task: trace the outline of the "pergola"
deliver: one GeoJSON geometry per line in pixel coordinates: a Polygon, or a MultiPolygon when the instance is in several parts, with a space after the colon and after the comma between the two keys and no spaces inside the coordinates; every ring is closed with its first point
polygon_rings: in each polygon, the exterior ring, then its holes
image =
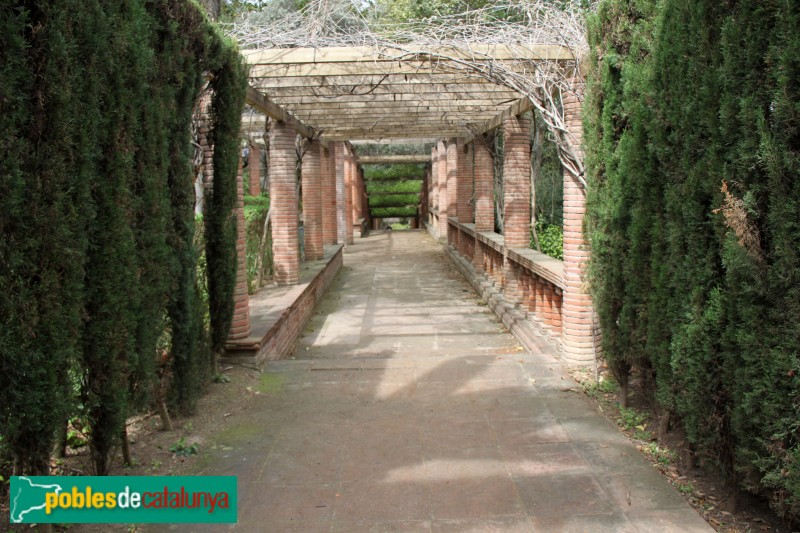
{"type": "Polygon", "coordinates": [[[549,45],[522,48],[505,45],[483,45],[464,50],[447,47],[438,49],[407,47],[403,49],[358,47],[271,49],[243,52],[251,68],[252,88],[249,103],[266,114],[280,120],[286,112],[305,127],[297,127],[298,133],[306,137],[320,133],[325,140],[378,140],[396,138],[463,137],[484,133],[500,125],[504,117],[519,114],[531,108],[531,102],[517,91],[490,81],[489,71],[499,62],[524,76],[536,62],[575,62],[572,51],[566,47],[549,45]]]}
{"type": "MultiPolygon", "coordinates": [[[[476,258],[483,247],[464,244],[469,234],[478,242],[481,234],[494,233],[492,156],[483,135],[503,125],[506,139],[504,162],[505,232],[501,239],[501,285],[510,298],[531,298],[531,289],[519,266],[528,261],[535,272],[535,260],[521,259],[514,263],[506,259],[514,249],[527,249],[530,236],[530,141],[528,121],[520,116],[543,103],[520,90],[526,78],[533,80],[549,70],[560,72],[562,81],[580,80],[580,61],[567,46],[486,44],[462,48],[406,45],[259,49],[242,52],[251,68],[247,104],[265,116],[259,120],[249,115],[244,126],[251,134],[265,131],[267,116],[273,120],[269,132],[270,187],[276,279],[280,285],[297,283],[300,268],[297,238],[297,136],[305,139],[301,160],[305,250],[307,259],[322,259],[324,245],[353,244],[354,228],[369,210],[361,164],[430,161],[422,192],[421,218],[428,230],[461,254],[467,253],[478,271],[486,265],[486,257],[476,258]],[[352,142],[385,142],[393,140],[438,139],[430,156],[358,158],[352,142]],[[495,75],[501,68],[505,77],[495,75]]],[[[582,176],[572,166],[564,174],[564,262],[554,270],[538,269],[544,280],[551,284],[550,309],[558,303],[556,327],[566,359],[574,363],[594,360],[595,335],[591,305],[584,278],[585,261],[588,256],[581,228],[585,202],[582,176]]],[[[556,98],[563,109],[562,150],[581,159],[580,82],[556,98]]]]}

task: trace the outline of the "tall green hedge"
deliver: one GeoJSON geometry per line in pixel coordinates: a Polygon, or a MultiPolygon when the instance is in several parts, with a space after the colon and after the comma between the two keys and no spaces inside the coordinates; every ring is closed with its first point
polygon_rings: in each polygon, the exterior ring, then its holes
{"type": "Polygon", "coordinates": [[[587,223],[593,251],[591,273],[594,296],[603,331],[605,353],[613,370],[623,381],[634,367],[664,414],[682,426],[699,457],[745,489],[766,494],[779,513],[796,520],[800,515],[800,266],[800,33],[800,6],[790,2],[748,0],[734,3],[626,0],[604,0],[590,27],[592,54],[585,117],[590,193],[587,223]]]}
{"type": "MultiPolygon", "coordinates": [[[[224,81],[229,93],[215,99],[217,117],[241,112],[244,92],[242,63],[231,44],[223,40],[196,4],[185,0],[108,2],[97,0],[52,0],[31,2],[4,2],[0,7],[0,321],[0,438],[13,452],[16,473],[47,473],[54,436],[70,416],[82,416],[89,423],[94,469],[101,474],[108,472],[110,452],[117,446],[126,416],[147,405],[154,385],[157,344],[166,336],[171,339],[171,356],[178,407],[190,409],[201,387],[196,368],[210,358],[196,273],[190,131],[193,107],[207,72],[224,81]]],[[[215,133],[219,161],[238,158],[238,127],[228,119],[215,133]]],[[[228,189],[236,174],[221,163],[216,176],[228,189]]],[[[229,263],[219,277],[235,277],[235,264],[229,263]]]]}

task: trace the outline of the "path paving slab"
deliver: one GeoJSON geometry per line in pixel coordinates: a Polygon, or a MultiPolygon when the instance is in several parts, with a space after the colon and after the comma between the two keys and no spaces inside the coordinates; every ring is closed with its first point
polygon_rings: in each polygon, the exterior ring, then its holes
{"type": "MultiPolygon", "coordinates": [[[[263,387],[244,411],[230,418],[196,473],[239,476],[239,521],[230,530],[262,532],[604,532],[707,532],[712,530],[625,437],[578,392],[578,387],[550,353],[527,353],[486,308],[446,258],[439,244],[422,232],[392,232],[369,236],[346,249],[344,268],[298,342],[293,360],[269,362],[262,377],[263,387]]],[[[220,531],[221,526],[158,526],[147,530],[220,531]]]]}

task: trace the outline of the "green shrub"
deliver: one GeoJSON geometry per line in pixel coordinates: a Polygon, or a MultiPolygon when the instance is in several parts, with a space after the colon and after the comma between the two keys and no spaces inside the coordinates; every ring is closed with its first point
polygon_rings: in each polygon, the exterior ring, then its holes
{"type": "MultiPolygon", "coordinates": [[[[210,353],[205,342],[204,318],[207,313],[197,281],[198,250],[195,244],[190,136],[193,106],[209,72],[224,96],[216,99],[216,116],[228,116],[213,127],[219,159],[233,160],[243,95],[244,73],[234,47],[220,37],[197,4],[181,0],[120,2],[54,0],[50,2],[6,2],[0,9],[0,234],[0,403],[0,439],[13,455],[16,473],[47,474],[53,439],[77,412],[88,422],[94,469],[99,474],[108,473],[110,453],[118,444],[126,417],[149,404],[154,382],[157,347],[170,341],[175,404],[188,410],[200,391],[210,353]]],[[[229,173],[221,162],[223,185],[229,173]]]]}
{"type": "Polygon", "coordinates": [[[264,254],[259,263],[258,256],[264,229],[264,224],[270,205],[268,196],[244,197],[244,209],[246,240],[246,249],[248,289],[251,294],[257,292],[260,287],[257,286],[259,267],[266,277],[272,274],[272,257],[271,232],[267,232],[267,241],[263,247],[264,254]]]}
{"type": "MultiPolygon", "coordinates": [[[[560,226],[537,222],[536,226],[536,230],[541,252],[556,259],[563,260],[563,228],[560,226]]],[[[532,232],[531,237],[530,248],[536,249],[536,243],[532,232]]]]}
{"type": "Polygon", "coordinates": [[[800,6],[790,3],[747,1],[733,3],[629,0],[604,0],[590,23],[591,58],[584,120],[589,185],[587,227],[592,248],[590,275],[595,306],[602,326],[605,356],[622,384],[632,366],[642,374],[645,390],[666,414],[676,414],[698,454],[736,485],[768,496],[777,511],[792,521],[800,518],[799,420],[800,376],[800,179],[800,6]]]}

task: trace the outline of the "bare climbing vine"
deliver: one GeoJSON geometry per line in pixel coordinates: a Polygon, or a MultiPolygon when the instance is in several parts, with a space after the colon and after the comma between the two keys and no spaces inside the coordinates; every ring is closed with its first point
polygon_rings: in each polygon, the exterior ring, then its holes
{"type": "MultiPolygon", "coordinates": [[[[369,47],[383,55],[381,59],[412,60],[424,56],[433,63],[441,61],[449,71],[475,75],[513,90],[530,100],[545,122],[558,148],[559,159],[566,170],[585,187],[583,159],[578,150],[578,142],[567,126],[564,103],[569,96],[583,101],[584,83],[579,61],[588,53],[584,10],[571,2],[557,3],[546,0],[498,1],[481,8],[452,15],[434,17],[402,23],[383,24],[372,20],[349,0],[312,0],[302,11],[276,14],[269,12],[252,12],[227,25],[227,31],[244,49],[305,47],[358,46],[369,47]],[[540,45],[555,45],[568,48],[575,59],[562,61],[516,60],[496,60],[485,54],[485,45],[504,45],[524,56],[540,45]]],[[[352,94],[352,86],[341,86],[341,95],[352,94]]]]}

